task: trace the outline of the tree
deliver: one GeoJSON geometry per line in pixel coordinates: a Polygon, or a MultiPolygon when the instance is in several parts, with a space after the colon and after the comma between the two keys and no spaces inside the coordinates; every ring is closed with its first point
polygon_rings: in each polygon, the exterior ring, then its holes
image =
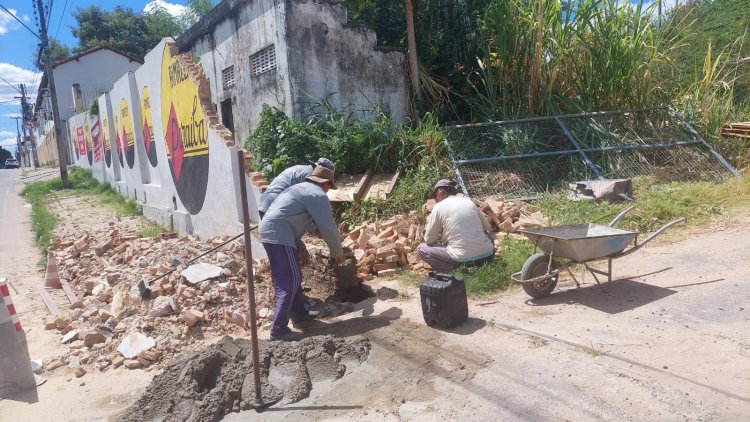
{"type": "Polygon", "coordinates": [[[211,10],[214,8],[214,4],[213,0],[187,0],[185,4],[187,9],[181,18],[184,28],[187,29],[196,23],[211,10]]]}
{"type": "MultiPolygon", "coordinates": [[[[49,44],[51,51],[51,59],[53,63],[61,60],[65,59],[71,55],[71,51],[69,47],[61,43],[57,40],[53,38],[49,38],[49,44]]],[[[33,61],[35,66],[37,70],[42,71],[44,70],[44,57],[40,53],[38,48],[34,53],[33,61]]]]}
{"type": "Polygon", "coordinates": [[[13,158],[13,157],[12,153],[0,146],[0,165],[4,165],[6,159],[13,158]]]}

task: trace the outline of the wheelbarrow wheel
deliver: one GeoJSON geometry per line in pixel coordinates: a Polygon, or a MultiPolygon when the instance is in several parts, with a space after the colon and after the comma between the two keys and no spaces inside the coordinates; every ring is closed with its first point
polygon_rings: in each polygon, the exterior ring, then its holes
{"type": "MultiPolygon", "coordinates": [[[[520,276],[521,280],[526,280],[545,275],[548,273],[549,255],[542,253],[537,253],[528,258],[523,265],[520,276]]],[[[546,280],[534,283],[523,283],[522,286],[525,292],[530,296],[534,298],[542,298],[547,296],[555,289],[558,279],[557,275],[546,280]]],[[[551,271],[557,268],[557,264],[553,259],[551,271]]]]}

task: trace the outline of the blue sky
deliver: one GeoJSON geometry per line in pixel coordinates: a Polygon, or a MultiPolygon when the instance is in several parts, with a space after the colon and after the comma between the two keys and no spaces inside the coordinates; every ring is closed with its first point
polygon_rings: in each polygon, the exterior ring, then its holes
{"type": "MultiPolygon", "coordinates": [[[[0,76],[15,86],[25,82],[33,101],[36,95],[36,88],[39,82],[40,74],[33,69],[32,58],[38,44],[38,39],[0,8],[0,76]]],[[[43,0],[44,5],[52,3],[51,19],[48,25],[50,34],[69,46],[77,46],[77,40],[72,34],[70,27],[75,22],[70,11],[94,5],[110,10],[119,5],[139,11],[157,4],[174,14],[179,14],[184,8],[184,0],[118,0],[114,1],[94,0],[43,0]]],[[[20,103],[16,101],[7,103],[20,94],[0,79],[0,145],[14,153],[16,142],[16,122],[10,117],[19,115],[20,103]]],[[[0,0],[0,4],[11,11],[28,26],[33,30],[38,31],[33,12],[36,0],[0,0]]]]}

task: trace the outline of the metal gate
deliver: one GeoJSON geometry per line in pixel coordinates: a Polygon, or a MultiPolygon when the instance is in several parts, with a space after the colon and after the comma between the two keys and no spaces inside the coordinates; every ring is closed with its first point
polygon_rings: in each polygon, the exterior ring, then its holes
{"type": "Polygon", "coordinates": [[[738,175],[735,169],[719,154],[670,106],[646,109],[597,112],[453,126],[448,127],[447,141],[455,173],[466,195],[478,198],[501,195],[508,199],[535,197],[541,193],[565,188],[568,183],[580,180],[629,178],[640,176],[651,176],[661,180],[719,180],[729,175],[738,175]]]}

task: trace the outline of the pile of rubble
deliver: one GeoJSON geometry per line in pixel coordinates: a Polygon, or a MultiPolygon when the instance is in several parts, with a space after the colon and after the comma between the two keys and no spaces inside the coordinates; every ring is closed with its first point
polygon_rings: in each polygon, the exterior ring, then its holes
{"type": "MultiPolygon", "coordinates": [[[[71,300],[70,309],[48,320],[45,329],[58,330],[62,337],[61,342],[68,347],[68,353],[44,366],[47,371],[65,365],[74,368],[77,376],[85,375],[84,365],[102,370],[123,365],[130,369],[147,367],[181,351],[199,340],[237,333],[247,326],[247,292],[244,263],[244,245],[241,239],[233,241],[200,259],[201,264],[187,265],[187,261],[227,241],[229,237],[217,237],[202,242],[191,236],[178,237],[174,234],[164,234],[156,238],[142,238],[135,236],[120,236],[115,224],[111,222],[109,236],[103,240],[87,234],[76,242],[55,240],[50,249],[59,261],[59,276],[71,287],[75,301],[71,300]]],[[[259,321],[264,325],[272,315],[273,300],[270,283],[264,282],[268,268],[267,263],[256,262],[256,298],[259,321]]]]}

